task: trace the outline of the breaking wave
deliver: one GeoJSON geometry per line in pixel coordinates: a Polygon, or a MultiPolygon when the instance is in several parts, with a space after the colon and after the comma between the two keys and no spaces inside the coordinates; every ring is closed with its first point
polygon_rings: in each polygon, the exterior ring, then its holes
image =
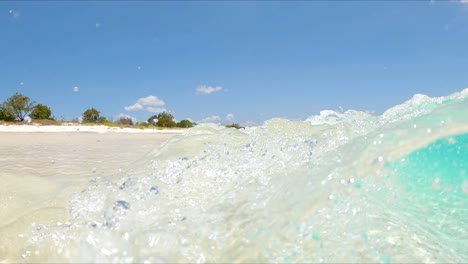
{"type": "Polygon", "coordinates": [[[261,126],[238,130],[212,124],[197,126],[171,139],[159,150],[147,155],[123,175],[92,178],[84,189],[70,197],[70,221],[55,223],[35,223],[31,225],[22,257],[24,261],[117,262],[413,262],[468,262],[468,177],[466,169],[468,156],[468,89],[445,97],[435,98],[419,95],[376,116],[352,110],[341,113],[324,111],[303,121],[270,119],[261,126]]]}

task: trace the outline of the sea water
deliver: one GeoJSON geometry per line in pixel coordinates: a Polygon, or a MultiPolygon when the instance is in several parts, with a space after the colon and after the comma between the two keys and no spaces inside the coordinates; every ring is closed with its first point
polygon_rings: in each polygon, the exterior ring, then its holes
{"type": "Polygon", "coordinates": [[[458,93],[438,98],[416,95],[408,101],[385,111],[380,117],[353,110],[344,112],[324,111],[303,121],[280,119],[268,120],[261,126],[237,130],[216,125],[200,125],[168,140],[162,148],[145,156],[124,173],[91,178],[82,188],[63,198],[67,202],[66,222],[38,219],[22,231],[22,243],[15,250],[16,255],[3,261],[128,262],[287,262],[378,262],[382,263],[403,262],[468,262],[468,129],[468,88],[458,93]]]}

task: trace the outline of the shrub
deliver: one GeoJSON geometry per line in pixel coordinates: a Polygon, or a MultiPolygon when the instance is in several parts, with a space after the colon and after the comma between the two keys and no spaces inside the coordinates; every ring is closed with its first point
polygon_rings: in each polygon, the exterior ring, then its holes
{"type": "Polygon", "coordinates": [[[159,127],[176,127],[177,123],[173,120],[173,116],[170,114],[165,112],[159,113],[161,114],[151,116],[148,120],[148,123],[157,125],[159,127]]]}
{"type": "Polygon", "coordinates": [[[5,109],[3,105],[0,105],[0,120],[7,121],[14,121],[14,119],[15,119],[13,115],[11,115],[11,113],[5,109]]]}
{"type": "Polygon", "coordinates": [[[189,128],[194,126],[196,124],[188,120],[181,120],[181,121],[177,123],[177,127],[185,128],[189,128]]]}
{"type": "Polygon", "coordinates": [[[226,126],[226,127],[230,128],[234,128],[238,129],[245,128],[236,123],[234,123],[226,126]]]}
{"type": "Polygon", "coordinates": [[[93,108],[90,108],[85,111],[82,116],[82,122],[85,123],[97,123],[102,120],[100,116],[100,112],[97,110],[93,108]]]}
{"type": "Polygon", "coordinates": [[[54,119],[50,117],[52,113],[51,110],[48,106],[41,104],[37,104],[32,111],[30,117],[33,119],[54,119]]]}
{"type": "Polygon", "coordinates": [[[132,126],[135,125],[132,118],[130,117],[121,117],[114,123],[124,125],[128,125],[132,126]]]}

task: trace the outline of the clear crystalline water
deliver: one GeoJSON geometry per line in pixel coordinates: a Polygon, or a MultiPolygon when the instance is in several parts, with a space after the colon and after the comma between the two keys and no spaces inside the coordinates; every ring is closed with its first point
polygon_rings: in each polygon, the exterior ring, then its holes
{"type": "Polygon", "coordinates": [[[36,224],[29,235],[39,239],[29,240],[27,248],[63,248],[60,258],[72,262],[321,262],[440,262],[468,262],[466,243],[468,239],[468,114],[468,99],[466,90],[449,96],[438,98],[416,95],[409,101],[388,110],[380,117],[353,110],[340,113],[325,111],[302,122],[279,119],[268,120],[263,126],[237,130],[214,125],[197,126],[171,139],[158,151],[149,154],[126,173],[93,179],[81,192],[75,193],[70,199],[70,219],[66,226],[36,224]]]}

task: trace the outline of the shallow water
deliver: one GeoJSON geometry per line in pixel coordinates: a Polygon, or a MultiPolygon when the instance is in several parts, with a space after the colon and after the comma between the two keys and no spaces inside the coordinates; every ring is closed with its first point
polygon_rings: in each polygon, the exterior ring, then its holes
{"type": "MultiPolygon", "coordinates": [[[[468,178],[466,174],[468,142],[468,89],[439,99],[416,94],[411,100],[387,110],[382,116],[373,116],[363,112],[351,111],[340,113],[325,111],[304,121],[273,119],[261,126],[239,131],[214,125],[198,126],[170,139],[160,150],[154,151],[134,163],[125,171],[92,178],[70,196],[63,196],[58,199],[68,204],[69,211],[60,213],[63,220],[37,218],[33,223],[23,225],[21,244],[8,249],[8,261],[133,262],[437,262],[468,262],[468,253],[465,249],[468,241],[468,178]]],[[[18,236],[17,230],[7,229],[9,235],[18,236]]]]}
{"type": "MultiPolygon", "coordinates": [[[[159,147],[162,141],[168,139],[172,135],[118,134],[110,133],[106,134],[88,133],[0,133],[0,210],[0,262],[8,262],[29,261],[23,256],[37,252],[25,249],[28,239],[35,239],[26,234],[32,226],[38,228],[41,223],[65,223],[69,217],[70,198],[73,193],[80,190],[87,185],[89,178],[107,175],[122,175],[128,166],[149,152],[159,147]]],[[[54,251],[51,258],[42,256],[48,254],[46,250],[40,253],[36,259],[42,261],[53,260],[57,261],[66,260],[54,251]]]]}

